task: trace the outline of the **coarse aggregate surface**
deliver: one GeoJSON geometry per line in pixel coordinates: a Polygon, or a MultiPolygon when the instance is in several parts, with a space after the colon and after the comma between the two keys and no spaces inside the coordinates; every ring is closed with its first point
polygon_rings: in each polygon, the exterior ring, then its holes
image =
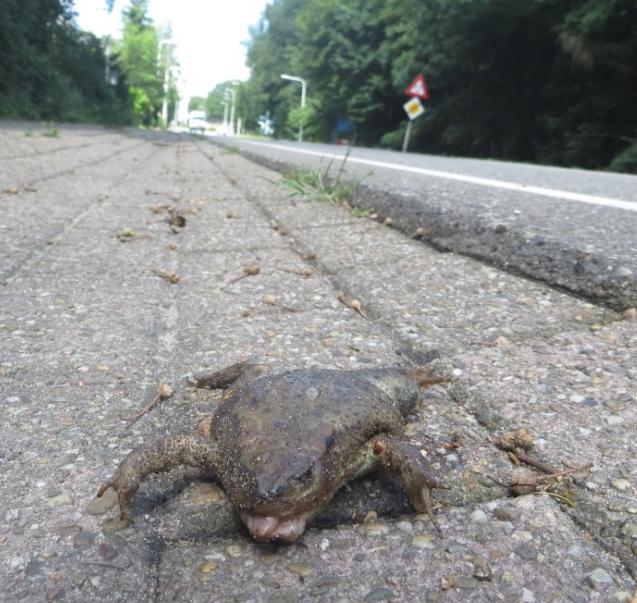
{"type": "Polygon", "coordinates": [[[338,206],[289,195],[279,174],[199,138],[165,133],[62,126],[56,137],[46,137],[30,124],[0,124],[0,205],[2,209],[0,273],[0,595],[1,601],[538,601],[634,601],[637,585],[637,474],[636,470],[637,322],[611,310],[454,253],[436,251],[387,226],[338,206]],[[119,523],[112,493],[94,500],[97,488],[131,449],[156,437],[192,428],[220,402],[220,393],[186,388],[181,376],[194,368],[221,368],[247,357],[277,368],[415,366],[430,362],[452,381],[427,389],[406,424],[406,436],[424,451],[435,473],[450,489],[433,492],[441,532],[410,508],[400,486],[390,478],[369,476],[346,486],[294,545],[264,545],[252,541],[212,478],[185,468],[147,479],[133,501],[133,525],[119,523]],[[501,448],[503,433],[525,427],[534,441],[526,453],[539,464],[565,474],[551,480],[552,489],[514,496],[511,488],[521,476],[540,485],[551,475],[501,448]],[[127,420],[152,399],[160,382],[172,383],[178,392],[132,423],[127,420]],[[187,220],[182,228],[169,224],[171,205],[187,220]]]}

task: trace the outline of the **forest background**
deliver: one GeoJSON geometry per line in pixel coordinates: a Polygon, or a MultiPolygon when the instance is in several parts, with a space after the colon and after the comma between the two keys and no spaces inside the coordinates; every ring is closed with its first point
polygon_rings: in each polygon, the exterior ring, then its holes
{"type": "MultiPolygon", "coordinates": [[[[258,119],[267,114],[273,121],[275,137],[292,137],[302,122],[307,140],[324,141],[343,139],[366,146],[400,147],[406,123],[404,89],[418,73],[425,73],[430,95],[424,116],[414,122],[410,151],[637,172],[637,3],[633,0],[273,0],[246,41],[250,79],[237,85],[237,114],[248,131],[258,131],[258,119]],[[308,81],[308,104],[304,111],[299,108],[300,86],[280,78],[284,72],[300,76],[308,81]]],[[[102,39],[78,29],[73,19],[73,0],[4,0],[0,16],[0,117],[161,127],[162,102],[167,95],[168,121],[173,119],[178,96],[169,66],[173,63],[170,46],[161,44],[171,33],[158,29],[148,17],[146,0],[132,0],[124,12],[122,40],[102,39]]],[[[186,99],[191,109],[204,108],[212,122],[222,119],[224,91],[231,83],[223,82],[203,98],[186,99]]]]}

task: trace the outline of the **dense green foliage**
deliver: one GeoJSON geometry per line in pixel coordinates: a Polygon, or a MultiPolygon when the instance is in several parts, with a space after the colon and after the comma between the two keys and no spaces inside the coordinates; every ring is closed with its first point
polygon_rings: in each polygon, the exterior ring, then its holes
{"type": "Polygon", "coordinates": [[[274,118],[277,136],[293,137],[298,119],[299,85],[279,79],[282,73],[291,73],[308,80],[308,98],[312,107],[305,130],[307,137],[322,141],[344,136],[364,144],[400,147],[406,122],[404,89],[419,72],[425,73],[431,97],[426,103],[427,113],[415,121],[410,148],[419,151],[637,171],[637,3],[631,0],[389,0],[274,0],[266,9],[261,23],[252,32],[248,60],[253,75],[241,87],[239,109],[244,122],[255,130],[258,116],[268,110],[274,118]],[[347,132],[348,122],[355,124],[355,134],[347,132]]]}
{"type": "Polygon", "coordinates": [[[105,81],[106,59],[100,40],[91,34],[79,30],[73,25],[70,0],[3,0],[0,16],[0,117],[23,117],[37,119],[57,119],[71,121],[93,121],[116,122],[127,121],[127,91],[118,79],[116,69],[111,70],[115,84],[105,81]]]}
{"type": "MultiPolygon", "coordinates": [[[[171,47],[160,43],[158,32],[148,17],[146,0],[132,0],[123,14],[124,28],[122,41],[100,40],[90,33],[79,30],[73,20],[73,0],[4,0],[0,17],[0,116],[50,120],[99,122],[117,124],[135,123],[149,126],[158,124],[163,102],[166,68],[171,61],[171,47]]],[[[167,77],[168,115],[170,119],[177,101],[176,88],[171,78],[167,77]]]]}

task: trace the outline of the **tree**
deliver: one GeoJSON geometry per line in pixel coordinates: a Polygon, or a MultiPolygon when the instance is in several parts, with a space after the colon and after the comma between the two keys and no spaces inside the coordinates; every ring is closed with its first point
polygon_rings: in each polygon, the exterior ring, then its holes
{"type": "Polygon", "coordinates": [[[340,127],[355,128],[358,142],[399,147],[406,122],[403,89],[420,72],[425,72],[431,92],[426,114],[414,123],[411,148],[421,151],[615,169],[637,169],[637,128],[633,113],[637,102],[637,4],[632,0],[515,0],[364,0],[272,0],[258,26],[252,30],[248,54],[251,77],[239,90],[250,94],[244,118],[252,125],[267,110],[275,119],[276,134],[291,136],[290,119],[298,121],[298,87],[280,81],[281,73],[290,73],[308,79],[308,97],[317,103],[312,119],[312,135],[321,140],[332,140],[340,127]]]}
{"type": "Polygon", "coordinates": [[[189,99],[188,107],[188,111],[201,110],[205,110],[206,98],[198,96],[194,96],[189,99]]]}
{"type": "Polygon", "coordinates": [[[58,119],[70,121],[94,121],[117,122],[126,121],[127,94],[116,74],[112,82],[106,80],[105,75],[108,60],[104,52],[104,45],[92,34],[80,31],[73,23],[70,0],[4,0],[0,18],[0,117],[23,117],[35,119],[58,119]]]}
{"type": "Polygon", "coordinates": [[[147,126],[157,126],[163,100],[163,85],[166,66],[165,61],[159,61],[158,52],[158,35],[147,13],[147,0],[131,0],[130,6],[123,11],[124,30],[122,40],[117,48],[117,57],[118,65],[125,76],[132,101],[132,112],[135,123],[147,126]]]}

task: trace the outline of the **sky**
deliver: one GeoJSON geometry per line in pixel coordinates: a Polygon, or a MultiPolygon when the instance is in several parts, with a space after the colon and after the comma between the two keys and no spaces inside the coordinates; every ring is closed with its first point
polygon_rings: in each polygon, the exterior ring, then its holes
{"type": "MultiPolygon", "coordinates": [[[[148,0],[149,14],[158,28],[170,23],[176,45],[174,54],[180,65],[181,76],[178,84],[180,95],[186,102],[192,96],[205,96],[218,83],[233,79],[244,80],[249,77],[249,71],[245,64],[246,47],[242,44],[249,39],[249,26],[257,24],[268,0],[148,0]]],[[[106,11],[106,0],[75,0],[76,21],[80,28],[90,31],[99,36],[108,35],[121,38],[121,12],[128,4],[128,0],[116,0],[111,15],[106,11]]]]}

